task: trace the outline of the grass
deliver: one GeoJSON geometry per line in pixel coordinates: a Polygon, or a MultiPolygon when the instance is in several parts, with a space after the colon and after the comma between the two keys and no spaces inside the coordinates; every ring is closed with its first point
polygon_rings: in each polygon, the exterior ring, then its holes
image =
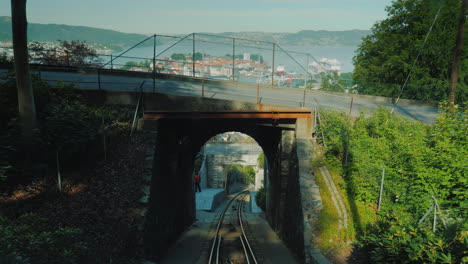
{"type": "Polygon", "coordinates": [[[344,263],[352,248],[352,241],[359,235],[363,234],[367,228],[376,218],[375,210],[368,204],[349,198],[347,190],[350,186],[340,174],[340,169],[336,168],[337,164],[327,162],[321,146],[315,145],[315,154],[312,163],[313,169],[316,176],[316,181],[320,188],[320,192],[322,200],[323,208],[320,212],[317,229],[317,240],[315,242],[323,253],[338,263],[344,263]],[[329,170],[348,213],[348,228],[339,230],[338,227],[339,217],[338,212],[333,203],[330,190],[328,189],[319,168],[325,165],[329,170]]]}

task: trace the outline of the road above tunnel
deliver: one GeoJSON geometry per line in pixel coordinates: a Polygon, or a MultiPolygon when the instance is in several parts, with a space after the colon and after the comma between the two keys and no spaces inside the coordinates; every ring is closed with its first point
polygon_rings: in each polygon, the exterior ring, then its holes
{"type": "MultiPolygon", "coordinates": [[[[438,110],[435,104],[401,99],[398,105],[392,104],[391,98],[373,96],[355,95],[315,90],[308,90],[304,93],[304,89],[266,86],[261,86],[257,89],[255,84],[227,81],[208,81],[204,84],[198,79],[185,78],[177,80],[156,78],[154,91],[168,94],[204,97],[249,102],[257,102],[267,104],[315,109],[316,107],[350,112],[356,117],[362,110],[374,110],[381,106],[390,108],[399,114],[426,123],[433,123],[438,110]]],[[[153,79],[147,74],[140,77],[130,76],[124,76],[132,73],[123,73],[119,75],[114,72],[110,75],[79,72],[40,71],[40,77],[53,85],[60,81],[67,83],[74,83],[82,89],[99,89],[99,81],[101,90],[134,91],[139,89],[141,83],[145,82],[142,89],[148,92],[153,91],[153,79]]],[[[4,76],[7,70],[1,69],[0,74],[4,76]]]]}

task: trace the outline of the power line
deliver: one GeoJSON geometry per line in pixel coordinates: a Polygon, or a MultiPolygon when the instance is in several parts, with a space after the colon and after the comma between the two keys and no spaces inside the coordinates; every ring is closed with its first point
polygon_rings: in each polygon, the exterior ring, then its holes
{"type": "Polygon", "coordinates": [[[442,7],[443,3],[443,1],[441,1],[441,4],[436,15],[435,16],[429,29],[428,33],[427,33],[425,38],[423,44],[420,49],[415,60],[414,61],[405,81],[398,94],[398,96],[395,102],[395,104],[397,104],[401,96],[401,94],[404,88],[405,88],[413,70],[419,58],[421,53],[424,48],[426,42],[438,17],[442,7]]]}

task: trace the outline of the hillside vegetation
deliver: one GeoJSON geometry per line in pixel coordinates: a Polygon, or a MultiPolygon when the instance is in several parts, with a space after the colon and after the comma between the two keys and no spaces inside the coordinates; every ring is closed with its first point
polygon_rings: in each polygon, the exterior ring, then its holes
{"type": "Polygon", "coordinates": [[[357,243],[351,257],[355,263],[460,263],[467,260],[468,227],[466,223],[467,213],[468,188],[466,175],[468,171],[468,113],[465,108],[452,111],[443,110],[437,117],[435,124],[427,125],[401,117],[385,109],[381,108],[370,115],[363,113],[355,119],[342,112],[328,111],[322,113],[319,135],[325,135],[317,140],[324,145],[328,165],[339,171],[343,179],[341,183],[347,194],[352,218],[353,228],[358,237],[357,243]],[[365,204],[374,209],[378,221],[363,222],[363,215],[369,213],[361,211],[359,204],[365,204]],[[383,170],[385,175],[380,210],[377,210],[383,170]],[[437,225],[433,226],[434,210],[429,208],[437,201],[437,225]],[[423,217],[428,211],[428,216],[422,221],[423,217]]]}

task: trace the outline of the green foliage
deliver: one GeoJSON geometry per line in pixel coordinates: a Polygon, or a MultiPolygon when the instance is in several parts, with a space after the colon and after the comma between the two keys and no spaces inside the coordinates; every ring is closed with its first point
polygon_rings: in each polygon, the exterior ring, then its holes
{"type": "Polygon", "coordinates": [[[75,66],[82,66],[96,64],[100,63],[100,59],[96,51],[85,41],[74,40],[70,41],[59,41],[59,47],[55,48],[46,47],[45,43],[39,42],[33,42],[30,46],[31,51],[30,56],[31,61],[36,63],[50,65],[75,66]]]}
{"type": "Polygon", "coordinates": [[[136,67],[148,70],[148,68],[149,70],[152,63],[151,60],[144,60],[146,61],[137,62],[133,61],[129,61],[124,64],[121,69],[126,70],[128,70],[134,67],[136,67]]]}
{"type": "Polygon", "coordinates": [[[248,183],[249,184],[255,184],[255,174],[256,174],[254,169],[253,166],[249,165],[250,166],[246,166],[243,168],[244,172],[244,182],[248,183]]]}
{"type": "Polygon", "coordinates": [[[261,169],[264,169],[265,165],[264,163],[265,161],[265,156],[263,152],[261,152],[258,157],[257,160],[258,167],[261,169]]]}
{"type": "Polygon", "coordinates": [[[250,57],[250,59],[254,61],[258,61],[260,58],[260,63],[261,65],[264,61],[264,59],[262,55],[255,54],[251,54],[250,57]]]}
{"type": "Polygon", "coordinates": [[[466,200],[466,181],[463,175],[467,170],[467,163],[466,128],[466,114],[443,112],[434,126],[430,127],[393,114],[388,110],[381,108],[368,117],[363,113],[353,121],[343,113],[328,111],[323,113],[321,128],[325,136],[327,156],[330,161],[336,160],[341,162],[342,168],[354,195],[358,199],[365,202],[373,202],[377,200],[382,167],[385,167],[385,190],[384,203],[388,205],[393,203],[397,199],[403,201],[408,205],[408,210],[419,214],[423,213],[432,204],[431,195],[434,195],[446,205],[452,204],[458,207],[466,200]]]}
{"type": "MultiPolygon", "coordinates": [[[[345,114],[334,111],[321,112],[322,122],[319,128],[326,138],[318,140],[325,143],[327,162],[342,170],[349,199],[371,205],[375,208],[378,199],[382,170],[385,167],[385,181],[381,208],[384,212],[394,211],[398,212],[398,219],[405,228],[416,223],[430,207],[433,202],[432,196],[436,197],[446,217],[453,219],[466,219],[467,193],[466,173],[468,169],[467,120],[468,112],[457,108],[451,111],[441,104],[441,110],[434,125],[427,125],[401,117],[384,108],[374,111],[369,116],[364,112],[354,120],[345,114]]],[[[413,263],[415,256],[409,255],[408,241],[414,241],[418,247],[415,254],[426,262],[448,261],[449,256],[454,257],[453,243],[449,242],[436,253],[434,244],[438,241],[419,231],[404,229],[415,233],[398,241],[384,240],[378,236],[385,230],[380,229],[362,230],[369,234],[368,243],[372,243],[373,262],[382,263],[413,263]],[[385,251],[389,252],[383,260],[377,257],[385,251]],[[422,251],[427,252],[421,257],[422,251]],[[396,261],[399,257],[402,262],[396,261]],[[402,250],[407,253],[402,255],[402,250]]],[[[395,237],[398,229],[387,229],[388,236],[395,237]]]]}
{"type": "Polygon", "coordinates": [[[266,211],[266,189],[262,186],[257,192],[255,196],[255,200],[257,205],[264,211],[266,211]]]}
{"type": "Polygon", "coordinates": [[[203,54],[199,52],[195,52],[194,57],[195,60],[203,60],[204,57],[208,55],[204,54],[203,54]]]}
{"type": "Polygon", "coordinates": [[[171,59],[176,60],[185,61],[186,59],[186,55],[185,55],[181,53],[175,53],[171,55],[171,59]]]}
{"type": "Polygon", "coordinates": [[[254,184],[255,182],[255,171],[253,167],[253,166],[231,165],[230,164],[227,175],[228,181],[229,184],[236,183],[250,184],[254,184]]]}
{"type": "MultiPolygon", "coordinates": [[[[408,224],[408,220],[400,213],[392,212],[381,216],[379,220],[371,226],[372,233],[359,238],[355,251],[360,251],[365,253],[360,255],[369,257],[368,263],[461,263],[467,261],[466,252],[468,245],[468,238],[465,232],[457,231],[455,236],[451,235],[446,235],[440,232],[434,233],[430,230],[421,228],[408,224]]],[[[365,260],[360,261],[365,262],[365,260]]]]}
{"type": "Polygon", "coordinates": [[[321,73],[321,89],[329,91],[344,92],[353,92],[353,81],[352,81],[350,73],[346,73],[340,74],[336,71],[335,71],[330,74],[321,73]]]}
{"type": "Polygon", "coordinates": [[[94,109],[94,113],[98,119],[103,120],[106,124],[110,122],[111,122],[111,126],[113,124],[124,122],[132,122],[133,118],[133,113],[134,109],[130,108],[129,106],[121,105],[105,105],[94,109]]]}
{"type": "Polygon", "coordinates": [[[81,232],[79,229],[67,227],[59,227],[55,228],[48,226],[46,220],[38,215],[30,213],[13,220],[4,217],[0,217],[0,255],[7,256],[5,261],[9,260],[13,263],[78,263],[80,259],[85,256],[87,247],[85,243],[81,241],[81,232]]]}
{"type": "MultiPolygon", "coordinates": [[[[355,82],[357,91],[362,94],[380,95],[390,97],[397,97],[421,49],[421,54],[413,69],[406,87],[401,91],[401,96],[405,98],[429,101],[440,101],[446,99],[450,78],[450,71],[452,66],[458,20],[460,9],[460,1],[456,0],[439,1],[431,0],[424,1],[414,0],[395,0],[386,9],[389,16],[385,19],[377,22],[372,28],[372,33],[364,38],[354,58],[354,67],[353,78],[355,82]],[[442,4],[441,10],[437,20],[425,44],[423,44],[433,20],[442,4]]],[[[468,71],[464,70],[468,64],[468,53],[465,53],[462,57],[462,68],[460,76],[457,99],[459,103],[467,100],[468,71]]],[[[464,46],[468,45],[468,39],[465,39],[464,46]]]]}

